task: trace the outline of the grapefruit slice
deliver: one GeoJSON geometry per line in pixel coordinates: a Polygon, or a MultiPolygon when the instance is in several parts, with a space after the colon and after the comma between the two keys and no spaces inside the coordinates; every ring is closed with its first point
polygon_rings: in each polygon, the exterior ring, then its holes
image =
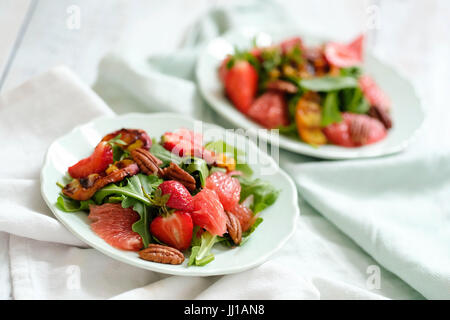
{"type": "Polygon", "coordinates": [[[194,196],[194,210],[191,214],[194,224],[199,226],[205,229],[214,235],[222,236],[227,230],[226,224],[227,218],[222,205],[215,191],[207,189],[204,189],[194,196]]]}
{"type": "Polygon", "coordinates": [[[138,251],[144,246],[140,235],[132,230],[132,225],[140,218],[139,214],[130,208],[125,209],[118,203],[108,203],[101,205],[90,205],[90,213],[88,217],[92,222],[91,227],[94,232],[106,242],[117,249],[132,251],[138,251]]]}
{"type": "Polygon", "coordinates": [[[220,201],[223,206],[224,210],[229,211],[239,202],[240,196],[241,187],[239,181],[235,178],[233,178],[227,174],[222,172],[215,172],[209,176],[206,180],[206,188],[210,189],[215,191],[218,196],[220,201]]]}

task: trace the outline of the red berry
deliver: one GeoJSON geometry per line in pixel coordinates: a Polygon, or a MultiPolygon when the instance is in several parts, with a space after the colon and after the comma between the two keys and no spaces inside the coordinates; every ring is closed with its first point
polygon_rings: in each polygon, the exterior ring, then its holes
{"type": "Polygon", "coordinates": [[[287,107],[287,103],[284,94],[280,92],[276,91],[267,91],[256,99],[252,104],[248,111],[248,115],[257,122],[266,128],[270,129],[279,127],[280,126],[284,126],[289,124],[288,112],[287,107]]]}
{"type": "Polygon", "coordinates": [[[162,191],[162,195],[171,194],[168,200],[165,205],[171,208],[185,211],[190,212],[193,210],[193,199],[191,195],[184,185],[177,181],[173,180],[169,180],[161,183],[158,188],[162,191]]]}
{"type": "Polygon", "coordinates": [[[233,178],[225,173],[219,172],[215,172],[209,176],[206,180],[206,188],[210,189],[215,191],[218,196],[220,201],[223,206],[224,210],[229,211],[239,202],[240,196],[241,187],[239,181],[235,178],[233,178]]]}
{"type": "Polygon", "coordinates": [[[240,60],[235,62],[233,66],[228,71],[225,76],[225,90],[228,97],[237,109],[246,114],[256,96],[258,84],[258,74],[254,67],[247,61],[240,60]]]}
{"type": "Polygon", "coordinates": [[[111,146],[107,142],[101,141],[96,147],[92,155],[86,158],[81,160],[74,165],[68,168],[68,172],[72,178],[82,178],[86,177],[91,174],[96,173],[100,173],[104,172],[113,161],[113,152],[111,146]]]}
{"type": "Polygon", "coordinates": [[[342,68],[360,65],[362,61],[363,57],[363,43],[364,37],[361,35],[349,44],[335,43],[337,42],[330,42],[325,45],[325,51],[324,49],[325,56],[329,63],[337,67],[341,67],[342,68]]]}
{"type": "Polygon", "coordinates": [[[150,228],[150,232],[159,240],[170,246],[182,251],[188,249],[191,242],[193,230],[193,222],[189,213],[182,211],[176,211],[167,216],[157,216],[151,223],[150,228]]]}
{"type": "Polygon", "coordinates": [[[302,49],[303,46],[301,38],[297,37],[292,37],[294,38],[287,39],[281,42],[280,45],[281,48],[283,53],[289,53],[293,48],[298,47],[300,48],[298,49],[302,49]]]}
{"type": "Polygon", "coordinates": [[[202,134],[198,133],[194,133],[193,131],[183,128],[181,128],[173,132],[167,132],[161,137],[162,144],[165,149],[170,151],[179,156],[186,156],[190,155],[202,158],[203,148],[203,139],[202,134]]]}
{"type": "Polygon", "coordinates": [[[194,196],[194,210],[191,215],[195,225],[197,225],[207,230],[212,234],[222,236],[227,230],[226,226],[227,218],[224,211],[223,207],[217,195],[214,191],[208,189],[204,189],[194,196]]]}
{"type": "Polygon", "coordinates": [[[371,77],[366,75],[364,75],[359,78],[358,82],[361,89],[364,95],[367,99],[371,105],[380,107],[386,111],[390,109],[391,102],[387,95],[386,95],[371,77]]]}

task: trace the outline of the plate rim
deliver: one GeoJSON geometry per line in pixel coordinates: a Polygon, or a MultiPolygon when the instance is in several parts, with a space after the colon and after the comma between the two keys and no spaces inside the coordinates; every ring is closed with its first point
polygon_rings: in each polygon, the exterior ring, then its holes
{"type": "MultiPolygon", "coordinates": [[[[204,125],[217,128],[216,129],[224,130],[226,129],[216,124],[196,119],[190,116],[169,112],[146,113],[132,112],[118,115],[105,115],[97,117],[87,122],[76,126],[69,131],[53,140],[46,151],[40,173],[40,189],[41,195],[45,202],[59,222],[73,234],[77,238],[84,243],[115,260],[143,269],[166,274],[182,276],[211,276],[231,274],[245,271],[256,267],[264,263],[269,259],[286,244],[296,231],[297,227],[297,223],[301,213],[298,203],[298,191],[295,184],[290,176],[277,164],[273,158],[268,155],[263,153],[250,139],[246,139],[249,144],[254,146],[259,152],[269,159],[270,163],[277,168],[277,173],[282,175],[289,184],[292,190],[292,195],[291,204],[294,209],[291,220],[287,222],[291,225],[290,232],[271,250],[265,253],[250,263],[240,266],[231,267],[222,271],[218,270],[202,271],[201,267],[195,269],[180,265],[180,269],[164,269],[168,265],[147,261],[143,264],[140,264],[131,259],[123,256],[119,253],[109,251],[87,239],[60,216],[60,211],[55,206],[47,197],[44,189],[46,180],[45,171],[50,165],[50,157],[51,151],[55,144],[62,139],[73,134],[82,127],[94,125],[94,123],[104,121],[108,119],[118,119],[128,117],[160,117],[173,117],[187,119],[190,121],[201,121],[204,125]]],[[[233,134],[246,138],[239,134],[233,133],[233,134]]],[[[105,245],[113,247],[105,242],[105,245]]]]}
{"type": "MultiPolygon", "coordinates": [[[[411,87],[415,98],[418,102],[418,109],[420,113],[420,123],[408,138],[395,145],[381,149],[369,150],[350,150],[357,151],[350,154],[344,154],[347,148],[341,147],[342,153],[329,152],[320,151],[320,148],[315,148],[301,141],[296,141],[279,134],[279,141],[272,140],[264,135],[257,136],[279,147],[294,153],[312,157],[317,159],[334,160],[352,160],[382,157],[392,155],[403,151],[417,139],[424,127],[428,114],[423,107],[423,103],[424,99],[422,94],[415,84],[409,80],[405,73],[396,66],[391,63],[380,58],[368,51],[365,55],[370,55],[370,58],[387,67],[394,71],[394,73],[411,87]]],[[[262,32],[270,34],[278,32],[295,33],[301,34],[305,37],[326,42],[328,37],[322,35],[300,30],[300,28],[293,26],[288,27],[284,26],[262,28],[250,27],[237,27],[229,30],[223,34],[212,39],[205,45],[199,56],[195,69],[195,75],[199,90],[203,98],[209,107],[222,116],[235,126],[239,126],[226,111],[216,106],[203,86],[200,74],[202,63],[208,54],[207,52],[212,44],[222,39],[228,42],[227,37],[237,34],[242,35],[246,33],[255,33],[262,32]]],[[[255,128],[243,128],[248,130],[250,134],[256,135],[255,128]]],[[[250,119],[247,119],[260,128],[265,129],[250,119]]]]}

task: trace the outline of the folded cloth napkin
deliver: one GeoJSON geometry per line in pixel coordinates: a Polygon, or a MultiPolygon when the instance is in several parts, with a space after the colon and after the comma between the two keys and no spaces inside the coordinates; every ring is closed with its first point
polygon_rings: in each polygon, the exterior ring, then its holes
{"type": "MultiPolygon", "coordinates": [[[[280,164],[296,181],[300,194],[309,204],[337,226],[380,263],[428,298],[450,298],[450,201],[448,197],[450,185],[448,161],[450,154],[439,138],[448,136],[449,114],[435,101],[426,100],[433,104],[433,112],[438,116],[429,118],[428,127],[422,131],[421,140],[410,147],[411,152],[380,159],[331,162],[317,161],[287,152],[280,153],[280,164]],[[440,141],[433,144],[434,148],[430,147],[430,141],[440,141]]],[[[256,3],[249,2],[238,6],[215,9],[206,16],[191,31],[184,47],[176,53],[156,55],[140,49],[139,43],[107,55],[100,64],[98,80],[94,88],[118,113],[132,110],[149,111],[169,110],[189,114],[207,121],[214,121],[226,127],[232,127],[204,105],[196,87],[194,75],[196,57],[208,41],[233,27],[245,25],[265,27],[272,21],[293,25],[293,19],[272,2],[265,1],[256,3]]],[[[421,88],[431,94],[436,94],[433,70],[421,74],[421,88]]],[[[418,62],[425,55],[422,51],[416,58],[418,62]]]]}
{"type": "Polygon", "coordinates": [[[187,277],[169,276],[133,267],[112,259],[93,249],[88,248],[61,225],[46,206],[40,194],[39,174],[47,148],[52,141],[76,126],[102,115],[112,115],[111,110],[89,88],[84,85],[67,68],[57,68],[26,82],[23,86],[0,95],[0,136],[5,142],[0,163],[0,298],[31,299],[238,299],[367,299],[398,298],[422,298],[391,273],[381,267],[381,288],[365,286],[371,275],[366,272],[377,263],[364,253],[350,240],[306,205],[302,205],[303,219],[297,224],[297,232],[284,247],[268,262],[254,269],[234,275],[210,277],[187,277]]]}

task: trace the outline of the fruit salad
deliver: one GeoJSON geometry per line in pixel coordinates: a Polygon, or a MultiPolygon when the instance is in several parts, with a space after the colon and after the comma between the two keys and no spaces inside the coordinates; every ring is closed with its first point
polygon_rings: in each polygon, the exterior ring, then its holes
{"type": "Polygon", "coordinates": [[[231,249],[243,245],[263,220],[259,213],[276,201],[279,191],[263,180],[252,178],[252,170],[242,159],[243,152],[219,140],[203,144],[203,135],[181,128],[173,132],[166,132],[159,141],[152,140],[143,129],[121,129],[106,135],[97,145],[90,156],[70,166],[64,183],[56,183],[62,189],[55,205],[61,210],[67,212],[87,211],[92,231],[110,245],[121,250],[136,251],[140,258],[157,263],[180,264],[188,257],[188,266],[203,266],[215,259],[211,248],[217,244],[231,249]]]}
{"type": "Polygon", "coordinates": [[[281,133],[315,146],[331,144],[347,147],[358,147],[374,143],[384,139],[392,125],[390,100],[371,77],[363,72],[362,66],[363,56],[363,35],[348,43],[328,42],[316,47],[306,46],[300,37],[295,37],[267,47],[254,47],[246,51],[237,50],[223,60],[217,73],[224,86],[225,94],[235,108],[252,120],[268,129],[279,129],[281,133]]]}

